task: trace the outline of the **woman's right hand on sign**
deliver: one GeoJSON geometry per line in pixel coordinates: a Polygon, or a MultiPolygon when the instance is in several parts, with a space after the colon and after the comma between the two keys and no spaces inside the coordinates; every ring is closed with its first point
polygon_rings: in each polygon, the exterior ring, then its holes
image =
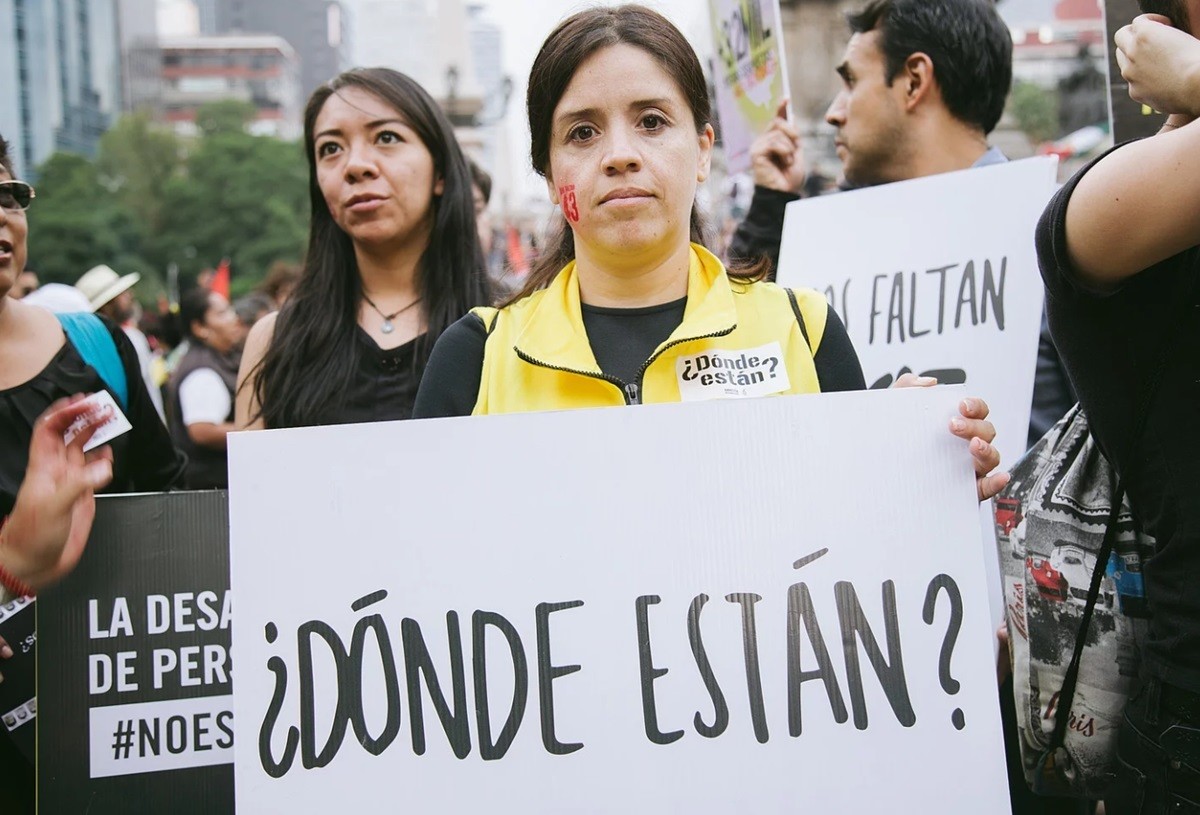
{"type": "Polygon", "coordinates": [[[83,448],[101,426],[110,418],[107,411],[98,411],[80,395],[55,402],[34,424],[27,468],[11,514],[0,531],[0,567],[11,577],[35,591],[58,580],[70,571],[79,560],[89,535],[95,511],[94,493],[112,480],[112,456],[110,448],[104,447],[85,453],[83,448]],[[76,432],[68,443],[64,437],[68,430],[76,432]]]}

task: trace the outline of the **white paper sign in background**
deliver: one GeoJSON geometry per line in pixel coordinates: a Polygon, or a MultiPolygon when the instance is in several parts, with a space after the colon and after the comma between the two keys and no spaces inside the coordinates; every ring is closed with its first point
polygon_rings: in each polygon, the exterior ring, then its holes
{"type": "Polygon", "coordinates": [[[230,437],[231,576],[239,614],[234,633],[237,807],[239,812],[613,813],[618,812],[1009,812],[988,614],[967,445],[947,431],[961,388],[755,399],[241,434],[230,437]]]}
{"type": "Polygon", "coordinates": [[[868,387],[887,387],[903,370],[937,375],[941,383],[966,383],[967,393],[987,399],[998,434],[996,443],[1006,464],[1012,464],[1025,452],[1039,334],[1043,289],[1034,243],[1035,226],[1055,188],[1056,159],[1046,156],[801,200],[787,206],[777,281],[786,286],[813,288],[825,293],[844,323],[861,362],[868,387]]]}
{"type": "Polygon", "coordinates": [[[751,167],[750,149],[754,139],[767,130],[782,101],[789,96],[783,33],[779,0],[708,0],[715,49],[714,78],[717,105],[727,169],[730,174],[748,172],[751,167]]]}

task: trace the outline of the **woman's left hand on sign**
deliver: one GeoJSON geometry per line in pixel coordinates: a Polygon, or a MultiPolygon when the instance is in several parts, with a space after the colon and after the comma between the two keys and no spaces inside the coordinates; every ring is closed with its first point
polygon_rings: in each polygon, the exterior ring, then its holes
{"type": "MultiPolygon", "coordinates": [[[[983,398],[969,397],[959,403],[959,415],[950,421],[950,430],[954,435],[968,441],[975,469],[978,500],[982,502],[994,497],[1008,484],[1010,477],[1007,472],[994,472],[1001,462],[999,451],[992,445],[996,435],[995,426],[988,420],[989,408],[983,398]]],[[[934,377],[923,377],[908,373],[898,378],[893,387],[930,387],[938,384],[934,377]]]]}

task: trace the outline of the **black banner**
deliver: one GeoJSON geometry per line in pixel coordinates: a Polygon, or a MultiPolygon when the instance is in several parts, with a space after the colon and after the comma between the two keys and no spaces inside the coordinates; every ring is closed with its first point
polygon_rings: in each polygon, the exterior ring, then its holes
{"type": "Polygon", "coordinates": [[[227,503],[224,491],[100,497],[93,533],[80,565],[66,580],[38,597],[38,807],[40,813],[228,813],[233,811],[233,741],[227,503]]]}

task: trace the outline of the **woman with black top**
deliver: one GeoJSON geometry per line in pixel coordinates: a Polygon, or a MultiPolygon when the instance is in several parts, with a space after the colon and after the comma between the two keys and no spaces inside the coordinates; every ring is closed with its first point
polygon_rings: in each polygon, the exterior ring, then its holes
{"type": "MultiPolygon", "coordinates": [[[[763,280],[765,269],[727,269],[704,246],[704,231],[694,202],[697,187],[708,175],[714,138],[706,81],[695,52],[670,21],[643,6],[629,5],[583,11],[567,19],[548,37],[532,65],[527,102],[534,168],[545,177],[551,200],[562,209],[566,225],[544,253],[525,290],[502,309],[477,309],[450,328],[437,343],[417,400],[417,418],[861,389],[865,387],[858,359],[841,322],[820,293],[810,290],[789,291],[763,280]]],[[[970,441],[982,499],[991,496],[1006,482],[1005,476],[986,477],[999,462],[983,400],[970,399],[963,402],[952,432],[970,441]]]]}
{"type": "MultiPolygon", "coordinates": [[[[0,518],[10,515],[26,472],[34,423],[56,401],[79,394],[110,390],[119,405],[120,397],[66,336],[61,323],[49,312],[6,296],[23,270],[26,258],[28,224],[25,212],[34,196],[31,186],[15,178],[7,143],[0,137],[0,518]]],[[[186,459],[175,449],[145,387],[136,352],[121,329],[105,321],[100,337],[110,339],[125,376],[127,395],[123,410],[133,430],[111,441],[112,477],[106,493],[158,491],[181,485],[186,459]]],[[[13,754],[7,738],[0,734],[0,786],[3,790],[3,811],[23,811],[21,802],[28,793],[28,811],[32,811],[32,767],[13,754]]]]}
{"type": "MultiPolygon", "coordinates": [[[[96,392],[110,387],[66,337],[59,321],[49,312],[7,297],[7,292],[21,272],[26,259],[28,226],[25,210],[32,197],[32,188],[14,178],[6,141],[0,138],[0,454],[0,517],[9,514],[26,469],[33,421],[56,400],[77,394],[96,392]]],[[[158,491],[180,486],[186,462],[184,456],[176,450],[145,389],[136,352],[121,329],[106,322],[107,333],[115,345],[124,372],[128,393],[123,410],[132,425],[132,431],[112,441],[113,477],[107,493],[158,491]]]]}
{"type": "Polygon", "coordinates": [[[236,424],[251,430],[409,418],[428,355],[439,334],[470,309],[489,302],[489,290],[474,224],[471,178],[452,127],[430,96],[410,78],[392,70],[375,68],[347,71],[313,93],[306,108],[304,144],[310,171],[311,219],[309,245],[303,276],[283,310],[258,322],[248,337],[239,375],[236,424]]]}

